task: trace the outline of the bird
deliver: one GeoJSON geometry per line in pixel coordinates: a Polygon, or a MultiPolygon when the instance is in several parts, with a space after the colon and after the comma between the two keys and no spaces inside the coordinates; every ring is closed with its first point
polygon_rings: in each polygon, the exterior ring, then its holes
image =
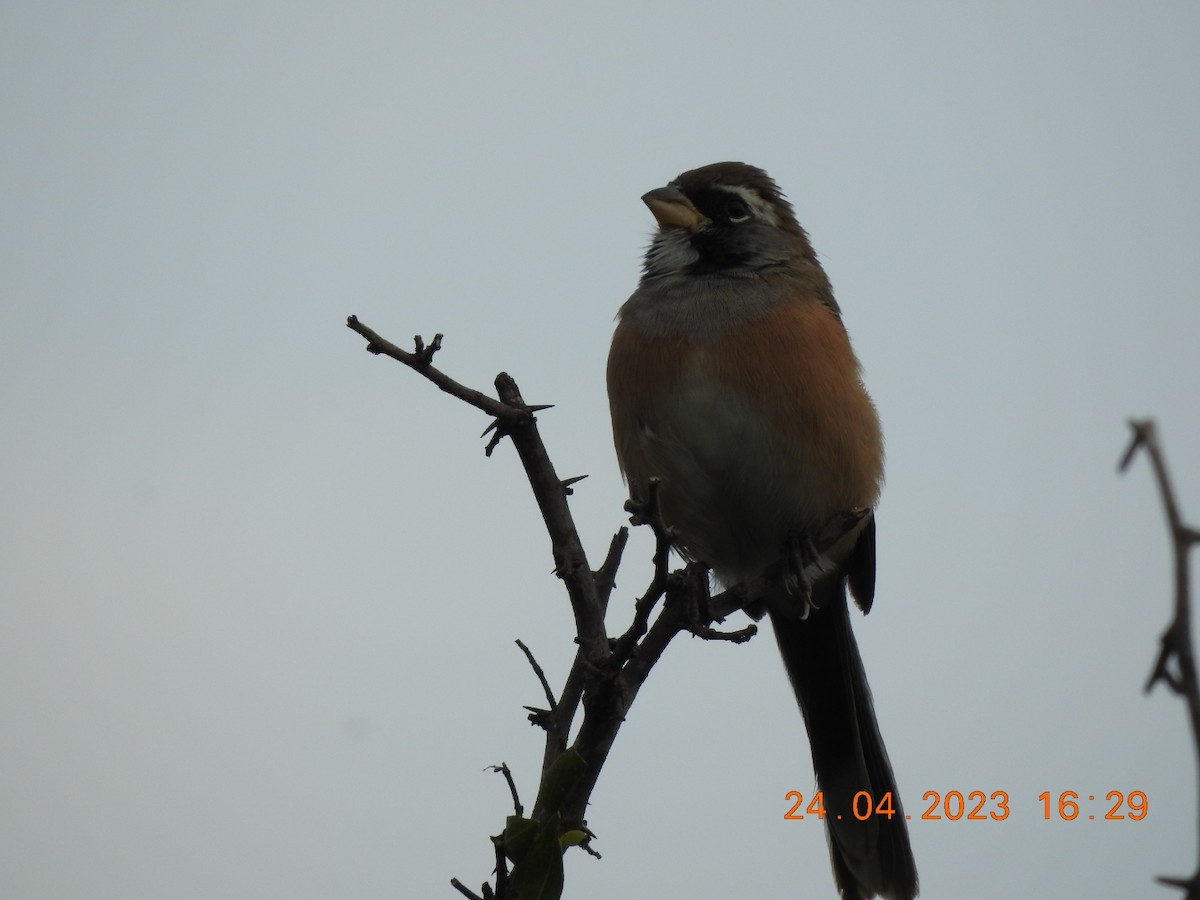
{"type": "Polygon", "coordinates": [[[654,479],[658,509],[684,559],[706,564],[720,584],[731,587],[783,559],[785,576],[749,614],[768,617],[807,729],[817,785],[821,792],[834,881],[843,900],[910,900],[918,894],[918,876],[896,783],[877,720],[863,662],[851,627],[847,588],[864,614],[873,606],[875,581],[875,517],[883,480],[883,438],[877,410],[867,391],[829,279],[786,197],[765,170],[740,162],[723,162],[692,169],[641,197],[657,222],[636,289],[619,310],[606,368],[615,451],[632,500],[645,502],[654,479]],[[815,541],[829,523],[848,513],[862,520],[838,552],[819,557],[815,541]]]}

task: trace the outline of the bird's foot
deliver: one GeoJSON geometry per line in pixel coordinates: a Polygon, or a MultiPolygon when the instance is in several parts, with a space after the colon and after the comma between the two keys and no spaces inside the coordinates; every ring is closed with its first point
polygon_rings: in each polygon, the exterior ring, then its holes
{"type": "Polygon", "coordinates": [[[797,534],[789,537],[785,544],[782,556],[783,570],[782,578],[785,591],[790,595],[800,600],[802,608],[799,618],[807,619],[811,611],[818,608],[813,600],[812,583],[806,572],[809,566],[819,558],[818,549],[809,534],[797,534]]]}
{"type": "Polygon", "coordinates": [[[702,563],[694,562],[685,567],[684,574],[686,590],[684,595],[687,603],[686,614],[689,630],[696,634],[698,629],[708,626],[713,619],[709,611],[709,602],[711,598],[709,567],[702,563]]]}

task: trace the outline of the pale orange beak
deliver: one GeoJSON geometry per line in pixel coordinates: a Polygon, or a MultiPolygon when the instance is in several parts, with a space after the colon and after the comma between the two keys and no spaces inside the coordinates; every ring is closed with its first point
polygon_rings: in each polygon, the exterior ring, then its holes
{"type": "Polygon", "coordinates": [[[655,189],[648,192],[641,197],[661,227],[679,227],[695,233],[708,225],[710,220],[698,211],[692,202],[679,189],[667,186],[655,189]]]}

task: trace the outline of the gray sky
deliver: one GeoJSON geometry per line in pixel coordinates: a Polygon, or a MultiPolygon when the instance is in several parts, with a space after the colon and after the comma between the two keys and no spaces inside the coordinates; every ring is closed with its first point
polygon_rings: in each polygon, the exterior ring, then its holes
{"type": "MultiPolygon", "coordinates": [[[[685,169],[728,158],[764,166],[790,195],[830,274],[885,425],[889,451],[875,611],[855,623],[908,813],[923,812],[925,791],[1008,791],[1008,821],[911,823],[925,897],[1171,897],[1152,876],[1190,873],[1196,857],[1196,771],[1182,704],[1163,692],[1140,694],[1169,613],[1170,555],[1147,466],[1116,476],[1128,415],[1157,415],[1186,510],[1200,522],[1200,307],[1195,276],[1200,219],[1200,6],[1193,2],[813,4],[440,4],[351,4],[7,4],[0,13],[0,411],[0,895],[8,899],[450,897],[449,877],[481,883],[510,798],[484,766],[507,760],[531,803],[543,745],[520,708],[543,697],[513,639],[524,638],[557,684],[569,662],[571,616],[514,452],[482,456],[484,418],[364,347],[341,323],[350,312],[397,341],[445,332],[445,370],[479,388],[505,369],[545,412],[542,431],[562,475],[588,473],[572,504],[595,565],[625,514],[608,428],[602,373],[615,310],[633,288],[652,220],[637,198],[685,169]],[[1038,793],[1096,795],[1097,821],[1043,822],[1038,793]],[[1108,791],[1145,791],[1151,810],[1144,822],[1102,822],[1108,791]]],[[[740,647],[679,640],[636,702],[589,810],[604,860],[568,855],[569,897],[832,896],[825,841],[817,822],[784,822],[786,791],[813,789],[804,732],[769,635],[740,647]]],[[[622,629],[648,574],[649,538],[638,534],[626,556],[610,627],[622,629]]]]}

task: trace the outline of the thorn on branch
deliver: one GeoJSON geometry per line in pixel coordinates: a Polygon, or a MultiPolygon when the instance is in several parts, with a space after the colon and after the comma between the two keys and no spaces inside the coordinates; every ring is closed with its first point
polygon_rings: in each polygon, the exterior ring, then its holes
{"type": "Polygon", "coordinates": [[[1172,623],[1160,638],[1160,650],[1152,671],[1144,688],[1144,693],[1150,693],[1157,682],[1162,681],[1176,695],[1186,694],[1186,685],[1181,674],[1171,669],[1171,662],[1179,664],[1180,656],[1178,641],[1178,628],[1176,623],[1172,623]]]}
{"type": "Polygon", "coordinates": [[[581,475],[560,480],[564,495],[569,496],[573,495],[573,491],[572,486],[588,477],[587,475],[581,475]]]}
{"type": "Polygon", "coordinates": [[[1132,432],[1130,442],[1119,463],[1118,472],[1125,472],[1137,451],[1151,442],[1154,425],[1153,420],[1130,420],[1128,424],[1132,432]]]}
{"type": "Polygon", "coordinates": [[[1184,878],[1165,876],[1160,876],[1156,878],[1157,882],[1163,885],[1177,888],[1186,892],[1182,900],[1200,900],[1200,872],[1190,878],[1184,878]]]}
{"type": "Polygon", "coordinates": [[[507,424],[498,419],[494,419],[485,429],[479,437],[483,437],[490,433],[494,433],[485,447],[485,456],[489,458],[502,439],[509,435],[509,428],[507,424]]]}
{"type": "Polygon", "coordinates": [[[514,379],[506,373],[502,372],[497,375],[494,383],[497,390],[499,401],[505,406],[505,414],[496,418],[482,433],[481,438],[492,432],[492,436],[485,448],[485,455],[489,458],[501,440],[511,435],[513,427],[526,425],[535,421],[533,413],[552,408],[553,404],[530,405],[525,403],[514,379]]]}
{"type": "Polygon", "coordinates": [[[528,720],[531,724],[544,730],[549,731],[555,727],[556,720],[549,710],[526,705],[523,708],[529,712],[528,720]]]}

